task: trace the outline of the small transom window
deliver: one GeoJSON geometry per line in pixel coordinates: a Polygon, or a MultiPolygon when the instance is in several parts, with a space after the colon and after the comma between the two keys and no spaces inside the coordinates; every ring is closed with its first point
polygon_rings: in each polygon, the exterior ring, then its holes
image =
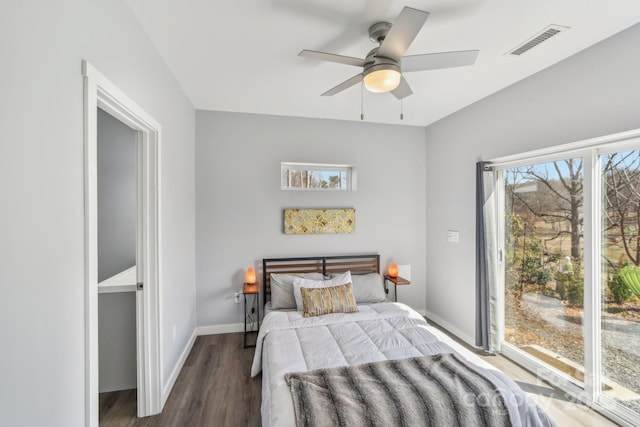
{"type": "Polygon", "coordinates": [[[355,191],[355,170],[353,166],[348,165],[300,163],[283,162],[281,165],[281,190],[308,190],[331,191],[355,191]]]}

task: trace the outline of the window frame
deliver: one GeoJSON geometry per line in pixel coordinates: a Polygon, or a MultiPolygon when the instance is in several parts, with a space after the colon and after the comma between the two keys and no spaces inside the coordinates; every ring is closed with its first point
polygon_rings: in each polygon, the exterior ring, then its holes
{"type": "Polygon", "coordinates": [[[280,181],[280,188],[284,191],[310,191],[333,192],[356,191],[356,170],[354,165],[342,164],[309,163],[295,162],[281,162],[280,181]],[[346,188],[315,187],[293,187],[286,185],[285,173],[289,171],[307,171],[312,172],[316,171],[346,173],[346,188]]]}

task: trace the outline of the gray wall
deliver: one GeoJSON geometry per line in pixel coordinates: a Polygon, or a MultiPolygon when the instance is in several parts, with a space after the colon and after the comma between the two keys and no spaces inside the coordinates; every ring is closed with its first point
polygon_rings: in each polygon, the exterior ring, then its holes
{"type": "Polygon", "coordinates": [[[98,282],[102,281],[131,267],[136,264],[136,223],[137,219],[136,190],[136,135],[135,131],[102,110],[98,110],[97,128],[98,222],[98,282]]]}
{"type": "Polygon", "coordinates": [[[99,384],[100,392],[106,392],[136,388],[137,383],[136,324],[136,292],[120,292],[118,293],[105,293],[99,294],[98,302],[99,306],[99,362],[100,366],[99,377],[99,384]]]}
{"type": "Polygon", "coordinates": [[[469,338],[474,336],[474,312],[475,266],[474,262],[475,216],[475,162],[481,159],[489,159],[633,129],[640,128],[640,56],[632,54],[640,44],[640,24],[477,103],[426,128],[427,154],[427,203],[426,222],[427,309],[469,338]],[[447,229],[460,230],[460,244],[447,243],[447,229]]]}
{"type": "Polygon", "coordinates": [[[254,266],[259,275],[262,257],[330,254],[379,253],[384,267],[391,261],[412,266],[412,285],[399,289],[399,300],[410,304],[417,309],[424,309],[425,293],[424,239],[425,227],[425,128],[233,113],[196,111],[196,206],[198,324],[202,326],[236,324],[243,321],[241,306],[233,303],[233,292],[241,289],[246,267],[254,266]],[[280,191],[280,165],[282,161],[352,164],[357,168],[357,191],[340,193],[280,191]],[[297,208],[350,207],[356,208],[356,232],[352,234],[320,235],[283,235],[283,208],[297,208]]]}
{"type": "Polygon", "coordinates": [[[85,58],[162,125],[161,157],[160,278],[162,291],[161,344],[163,377],[166,382],[195,328],[195,257],[194,110],[130,10],[122,0],[60,0],[55,2],[7,0],[0,3],[0,57],[4,66],[0,67],[0,216],[0,362],[0,424],[10,426],[84,426],[85,392],[84,186],[83,113],[83,83],[81,61],[85,58]],[[173,323],[176,327],[176,340],[172,336],[173,323]]]}

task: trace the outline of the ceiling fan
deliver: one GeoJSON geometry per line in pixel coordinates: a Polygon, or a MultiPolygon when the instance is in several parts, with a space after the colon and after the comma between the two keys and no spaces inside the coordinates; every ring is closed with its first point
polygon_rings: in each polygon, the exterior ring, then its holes
{"type": "Polygon", "coordinates": [[[369,38],[380,45],[371,50],[364,59],[316,51],[304,50],[300,52],[299,56],[361,67],[363,71],[322,94],[322,96],[333,96],[364,80],[364,85],[369,91],[379,93],[391,92],[397,99],[401,100],[413,93],[402,73],[470,65],[475,63],[479,50],[456,51],[407,56],[403,56],[421,29],[430,13],[405,6],[393,24],[386,22],[378,22],[369,27],[369,38]]]}

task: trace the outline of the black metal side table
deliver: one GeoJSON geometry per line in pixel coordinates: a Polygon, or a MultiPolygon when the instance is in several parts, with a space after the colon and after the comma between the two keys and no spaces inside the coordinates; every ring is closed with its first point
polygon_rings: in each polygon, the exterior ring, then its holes
{"type": "Polygon", "coordinates": [[[390,282],[394,283],[394,301],[397,302],[397,286],[400,285],[408,285],[412,282],[399,276],[394,277],[387,274],[385,276],[384,274],[385,285],[385,289],[386,293],[388,293],[388,289],[386,285],[386,281],[390,281],[390,282]]]}
{"type": "Polygon", "coordinates": [[[256,341],[260,325],[259,300],[259,286],[257,282],[252,284],[248,283],[244,283],[243,287],[244,305],[244,333],[243,342],[244,348],[255,347],[255,344],[251,345],[247,345],[247,336],[255,331],[256,335],[256,341]],[[249,307],[247,304],[247,295],[253,295],[253,303],[249,307]],[[250,330],[246,329],[250,323],[250,330]],[[257,327],[254,329],[254,324],[257,327]]]}

